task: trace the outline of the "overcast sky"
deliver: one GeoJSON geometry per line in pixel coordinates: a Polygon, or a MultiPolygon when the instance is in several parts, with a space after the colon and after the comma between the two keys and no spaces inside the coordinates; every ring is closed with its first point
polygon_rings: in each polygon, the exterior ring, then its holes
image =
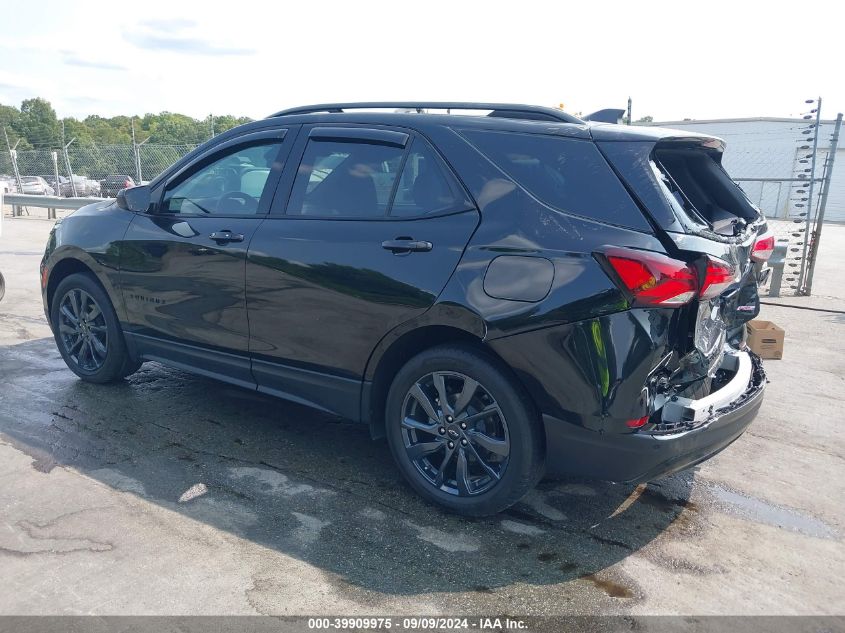
{"type": "Polygon", "coordinates": [[[393,100],[419,99],[518,102],[563,107],[573,113],[624,106],[632,96],[635,119],[648,114],[659,120],[798,115],[807,108],[803,100],[822,94],[825,119],[844,108],[842,9],[835,3],[723,1],[675,2],[594,2],[468,0],[261,2],[257,0],[217,2],[87,0],[23,3],[19,0],[0,0],[3,27],[0,42],[0,103],[18,105],[22,99],[39,95],[51,101],[60,116],[138,114],[167,110],[202,118],[211,113],[260,117],[289,106],[330,101],[393,100]]]}

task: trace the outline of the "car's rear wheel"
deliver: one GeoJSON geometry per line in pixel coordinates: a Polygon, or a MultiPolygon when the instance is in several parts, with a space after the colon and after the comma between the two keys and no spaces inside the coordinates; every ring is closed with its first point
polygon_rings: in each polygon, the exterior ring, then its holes
{"type": "Polygon", "coordinates": [[[495,358],[469,347],[449,345],[433,348],[411,359],[398,373],[389,391],[386,407],[387,435],[391,450],[402,473],[414,489],[425,498],[458,513],[473,516],[493,514],[514,504],[539,480],[543,471],[543,450],[541,426],[533,406],[521,388],[495,358]]]}
{"type": "Polygon", "coordinates": [[[68,276],[60,282],[54,294],[51,309],[51,320],[58,349],[69,368],[84,380],[96,383],[106,383],[121,379],[137,370],[140,364],[129,356],[118,320],[111,302],[102,287],[89,275],[79,273],[68,276]]]}

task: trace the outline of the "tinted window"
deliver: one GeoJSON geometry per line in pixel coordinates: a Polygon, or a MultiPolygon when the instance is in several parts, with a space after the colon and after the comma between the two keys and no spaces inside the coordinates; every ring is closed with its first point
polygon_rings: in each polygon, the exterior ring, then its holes
{"type": "Polygon", "coordinates": [[[440,160],[429,146],[423,140],[416,138],[405,163],[390,213],[393,216],[415,216],[453,210],[466,210],[470,204],[455,195],[456,188],[451,186],[440,160]]]}
{"type": "Polygon", "coordinates": [[[470,130],[466,130],[461,133],[514,180],[544,203],[563,211],[618,225],[638,227],[643,226],[643,216],[599,151],[592,142],[551,136],[470,130]]]}
{"type": "Polygon", "coordinates": [[[311,139],[308,143],[296,176],[287,212],[296,215],[343,217],[364,217],[385,216],[404,151],[397,147],[359,142],[324,141],[311,139]]]}
{"type": "Polygon", "coordinates": [[[166,190],[162,205],[163,211],[171,213],[232,215],[253,214],[257,212],[260,199],[280,149],[280,141],[269,141],[265,143],[231,149],[218,158],[166,190]]]}

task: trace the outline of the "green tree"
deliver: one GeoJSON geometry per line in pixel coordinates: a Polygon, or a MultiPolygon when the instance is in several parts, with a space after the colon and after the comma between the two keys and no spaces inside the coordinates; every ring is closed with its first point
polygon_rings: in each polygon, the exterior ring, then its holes
{"type": "MultiPolygon", "coordinates": [[[[4,129],[8,135],[10,143],[14,145],[19,137],[17,131],[20,121],[20,112],[16,107],[0,104],[0,128],[4,129]]],[[[30,146],[23,140],[19,145],[22,149],[26,149],[30,146]]],[[[5,149],[5,138],[1,142],[3,142],[3,149],[5,149]]]]}
{"type": "Polygon", "coordinates": [[[128,117],[116,117],[113,119],[104,118],[97,115],[89,115],[82,122],[88,130],[91,139],[93,143],[106,145],[127,144],[131,144],[131,135],[128,117]],[[117,119],[124,125],[122,127],[113,121],[117,119]]]}
{"type": "Polygon", "coordinates": [[[201,142],[208,139],[210,134],[207,128],[200,130],[201,122],[185,115],[163,112],[156,117],[155,124],[150,126],[150,143],[159,144],[180,144],[201,142]]]}
{"type": "Polygon", "coordinates": [[[30,144],[37,148],[48,148],[59,147],[61,139],[60,125],[55,111],[49,102],[41,98],[26,99],[21,103],[20,117],[16,129],[19,135],[27,139],[30,144]]]}
{"type": "Polygon", "coordinates": [[[214,128],[215,134],[219,134],[237,126],[250,122],[252,119],[245,117],[237,117],[230,115],[214,116],[214,128]]]}
{"type": "Polygon", "coordinates": [[[92,144],[94,140],[91,134],[89,127],[77,119],[68,117],[61,120],[64,127],[65,144],[72,139],[75,139],[75,144],[84,145],[88,145],[92,144]]]}
{"type": "MultiPolygon", "coordinates": [[[[126,116],[104,117],[94,114],[81,119],[70,117],[59,120],[50,103],[42,98],[23,100],[20,110],[12,106],[0,105],[0,127],[6,126],[12,145],[20,138],[19,150],[60,148],[62,140],[62,125],[64,125],[64,142],[76,139],[72,148],[112,145],[131,146],[133,123],[138,143],[149,138],[149,144],[176,145],[194,145],[208,140],[211,135],[211,122],[208,117],[199,120],[185,115],[165,111],[158,114],[148,113],[142,116],[126,116]]],[[[218,134],[252,120],[247,117],[222,115],[214,117],[214,133],[218,134]]]]}

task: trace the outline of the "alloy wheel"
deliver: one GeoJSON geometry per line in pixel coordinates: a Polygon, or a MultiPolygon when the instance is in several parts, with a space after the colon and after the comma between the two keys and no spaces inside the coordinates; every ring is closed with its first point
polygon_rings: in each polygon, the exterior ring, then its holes
{"type": "Polygon", "coordinates": [[[84,290],[74,287],[62,297],[59,308],[59,334],[66,353],[83,371],[95,372],[101,368],[105,362],[108,349],[108,331],[103,312],[95,300],[84,290]]]}
{"type": "Polygon", "coordinates": [[[501,480],[507,466],[510,452],[510,440],[507,423],[499,405],[487,389],[473,378],[459,372],[432,372],[417,380],[407,392],[403,402],[401,426],[403,442],[409,459],[424,478],[437,489],[458,496],[478,495],[489,490],[501,480]]]}

